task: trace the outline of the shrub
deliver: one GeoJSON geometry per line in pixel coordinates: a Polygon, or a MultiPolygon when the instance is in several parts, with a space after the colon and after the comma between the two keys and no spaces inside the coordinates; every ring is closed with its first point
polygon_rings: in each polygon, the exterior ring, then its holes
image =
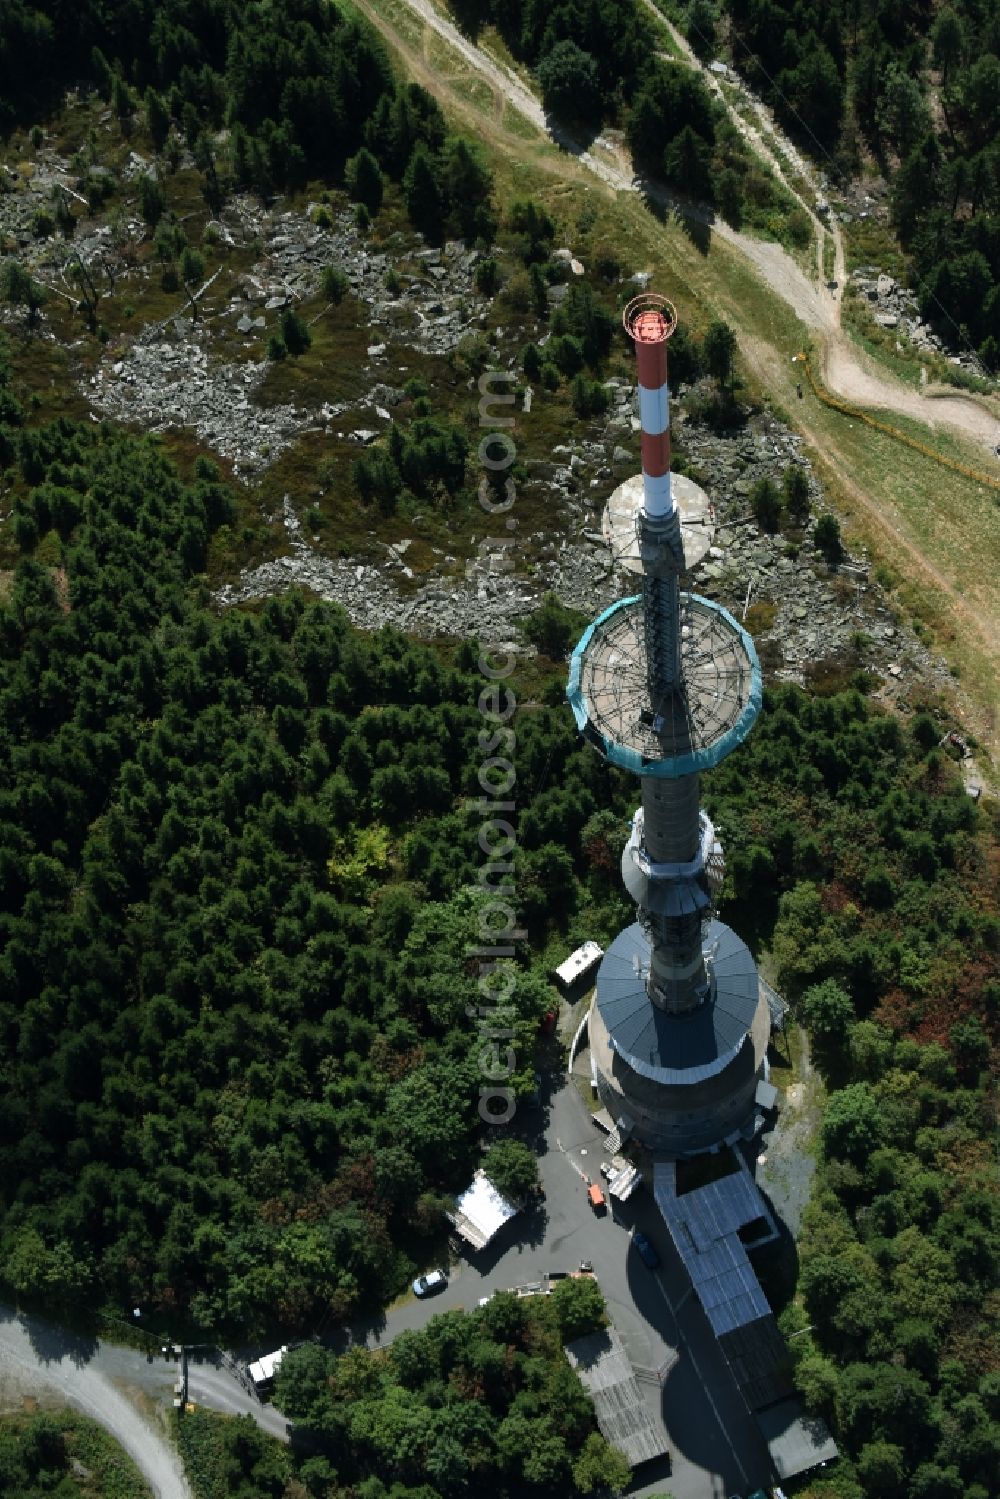
{"type": "Polygon", "coordinates": [[[522,1202],[538,1185],[538,1168],[536,1156],[524,1142],[512,1139],[503,1139],[493,1144],[487,1152],[483,1166],[486,1175],[501,1195],[516,1202],[522,1202]]]}
{"type": "Polygon", "coordinates": [[[144,221],[150,228],[155,229],[166,209],[166,198],[162,187],[157,179],[146,173],[142,173],[138,180],[139,204],[141,214],[144,221]]]}
{"type": "Polygon", "coordinates": [[[590,381],[580,372],[574,378],[571,388],[571,397],[575,414],[584,418],[602,413],[608,406],[608,394],[601,381],[590,381]]]}
{"type": "Polygon", "coordinates": [[[770,478],[764,477],[755,484],[751,492],[750,499],[751,509],[758,523],[765,531],[773,533],[779,528],[781,513],[781,500],[778,490],[770,478]]]}
{"type": "Polygon", "coordinates": [[[542,653],[555,660],[565,657],[582,632],[586,622],[583,614],[562,604],[555,593],[547,593],[541,606],[523,620],[521,627],[523,634],[542,653]]]}
{"type": "Polygon", "coordinates": [[[182,280],[187,285],[197,282],[203,277],[205,268],[203,256],[197,250],[190,246],[186,246],[180,256],[180,272],[182,280]]]}
{"type": "Polygon", "coordinates": [[[717,44],[716,32],[717,16],[715,8],[710,0],[692,0],[687,16],[685,34],[693,50],[701,61],[705,62],[716,54],[717,44]]]}
{"type": "Polygon", "coordinates": [[[807,214],[801,209],[796,207],[789,212],[786,219],[786,223],[790,239],[796,248],[805,248],[810,244],[812,237],[812,227],[807,214]]]}
{"type": "Polygon", "coordinates": [[[320,288],[322,294],[327,301],[336,305],[340,305],[350,286],[348,278],[344,272],[335,266],[327,266],[322,270],[320,288]]]}
{"type": "Polygon", "coordinates": [[[547,259],[550,254],[555,234],[554,222],[546,210],[530,200],[518,200],[512,204],[507,224],[515,239],[515,249],[526,265],[547,259]]]}
{"type": "Polygon", "coordinates": [[[537,73],[545,108],[556,115],[583,120],[599,120],[601,99],[597,64],[593,56],[570,40],[565,39],[557,42],[538,64],[537,73]]]}
{"type": "Polygon", "coordinates": [[[480,261],[476,268],[475,277],[475,283],[478,290],[485,295],[491,296],[495,294],[499,287],[500,281],[498,264],[494,258],[490,257],[480,261]]]}
{"type": "Polygon", "coordinates": [[[740,176],[734,169],[727,167],[718,171],[714,177],[714,197],[721,216],[731,227],[739,229],[743,220],[743,191],[740,176]]]}
{"type": "Polygon", "coordinates": [[[288,352],[285,344],[282,338],[277,334],[273,334],[268,338],[267,349],[267,358],[273,361],[279,361],[284,359],[288,352]]]}
{"type": "Polygon", "coordinates": [[[824,559],[831,568],[836,568],[842,559],[844,554],[839,524],[834,516],[825,513],[817,522],[814,535],[815,545],[824,559]]]}
{"type": "Polygon", "coordinates": [[[302,354],[310,347],[312,340],[308,327],[303,320],[293,308],[287,306],[281,316],[281,335],[288,354],[295,356],[302,354]]]}
{"type": "Polygon", "coordinates": [[[550,1299],[563,1341],[570,1342],[602,1327],[606,1322],[606,1316],[604,1299],[596,1280],[588,1278],[575,1279],[568,1278],[556,1283],[550,1299]]]}
{"type": "Polygon", "coordinates": [[[783,499],[790,519],[795,525],[802,526],[807,522],[810,512],[809,482],[805,470],[797,465],[791,465],[784,472],[782,482],[783,499]]]}
{"type": "Polygon", "coordinates": [[[622,275],[622,264],[618,252],[613,248],[607,245],[601,245],[596,249],[593,259],[594,271],[602,280],[609,283],[617,280],[622,275]]]}
{"type": "Polygon", "coordinates": [[[349,192],[353,200],[364,206],[372,216],[377,214],[382,204],[384,191],[384,179],[377,160],[367,148],[363,147],[346,163],[346,179],[349,192]]]}
{"type": "Polygon", "coordinates": [[[549,348],[552,360],[563,374],[572,376],[582,369],[585,359],[582,342],[571,334],[564,334],[551,340],[549,348]]]}

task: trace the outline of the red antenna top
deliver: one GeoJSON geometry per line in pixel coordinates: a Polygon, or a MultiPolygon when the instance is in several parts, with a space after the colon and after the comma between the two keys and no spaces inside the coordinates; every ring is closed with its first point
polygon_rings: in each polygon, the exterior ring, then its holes
{"type": "Polygon", "coordinates": [[[635,342],[645,344],[654,344],[664,342],[672,335],[677,325],[677,312],[669,300],[657,293],[645,292],[633,298],[626,306],[623,312],[623,323],[625,330],[635,342]]]}

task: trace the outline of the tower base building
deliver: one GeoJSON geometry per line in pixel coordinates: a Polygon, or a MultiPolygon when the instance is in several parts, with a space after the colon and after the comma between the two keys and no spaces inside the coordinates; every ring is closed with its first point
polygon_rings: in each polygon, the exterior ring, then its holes
{"type": "Polygon", "coordinates": [[[712,993],[703,1005],[683,1016],[668,1016],[649,1001],[645,986],[650,964],[650,939],[639,922],[621,932],[607,950],[597,977],[596,993],[589,1017],[591,1063],[600,1099],[622,1135],[656,1153],[677,1156],[698,1153],[737,1136],[753,1113],[756,1088],[763,1075],[770,1030],[770,1013],[760,994],[756,966],[747,946],[728,926],[714,919],[707,928],[705,942],[712,954],[712,993]]]}

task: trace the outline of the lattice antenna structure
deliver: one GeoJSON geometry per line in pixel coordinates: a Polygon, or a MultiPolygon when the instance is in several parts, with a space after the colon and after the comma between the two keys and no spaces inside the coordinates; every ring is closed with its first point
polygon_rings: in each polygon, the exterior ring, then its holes
{"type": "MultiPolygon", "coordinates": [[[[730,1064],[757,1021],[758,984],[752,958],[741,940],[715,920],[713,906],[723,875],[722,851],[710,821],[699,805],[699,773],[720,763],[748,735],[761,707],[761,674],[751,639],[724,608],[681,587],[685,572],[703,557],[711,542],[713,519],[706,497],[698,487],[671,475],[667,344],[677,325],[677,311],[666,298],[649,292],[629,302],[622,319],[636,353],[643,472],[614,491],[605,514],[603,530],[617,565],[641,583],[641,591],[616,602],[588,627],[572,656],[567,695],[580,730],[608,761],[639,776],[642,796],[622,858],[623,879],[638,908],[638,921],[613,943],[598,975],[595,1007],[608,1057],[615,1056],[633,1079],[658,1077],[669,1092],[687,1078],[713,1076],[730,1064]]],[[[632,1092],[605,1077],[609,1107],[618,1102],[633,1121],[643,1113],[638,1082],[632,1092]]]]}

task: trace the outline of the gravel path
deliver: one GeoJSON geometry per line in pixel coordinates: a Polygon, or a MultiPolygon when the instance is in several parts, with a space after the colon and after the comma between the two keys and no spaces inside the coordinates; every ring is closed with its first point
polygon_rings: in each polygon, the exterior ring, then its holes
{"type": "MultiPolygon", "coordinates": [[[[944,423],[993,448],[1000,444],[1000,419],[980,401],[959,395],[925,396],[864,365],[857,350],[839,326],[839,301],[823,287],[813,283],[780,245],[741,234],[711,212],[696,205],[681,204],[661,186],[643,183],[642,191],[665,206],[711,228],[712,233],[736,247],[754,265],[763,280],[809,328],[824,337],[824,377],[833,393],[860,405],[875,406],[915,417],[933,426],[944,423]]],[[[410,10],[440,37],[536,128],[547,133],[615,191],[635,192],[640,185],[622,151],[582,150],[547,118],[537,98],[513,72],[497,63],[434,8],[430,0],[403,0],[410,10]]],[[[422,75],[421,81],[435,93],[449,92],[449,102],[455,102],[447,83],[396,36],[372,0],[359,0],[360,8],[422,75]]],[[[761,138],[758,132],[739,118],[712,79],[709,89],[720,95],[738,131],[753,142],[761,138]]],[[[477,126],[495,139],[507,135],[497,123],[475,110],[477,126]]],[[[843,287],[843,246],[833,231],[839,282],[843,287]]],[[[691,53],[688,60],[710,78],[691,53]]],[[[773,128],[764,116],[759,118],[760,127],[773,128]]],[[[509,136],[502,144],[511,149],[509,136]]],[[[594,146],[608,145],[601,139],[594,146]]]]}
{"type": "Polygon", "coordinates": [[[808,1039],[802,1030],[801,1039],[800,1080],[788,1087],[775,1127],[766,1138],[764,1152],[757,1158],[756,1179],[794,1238],[798,1238],[803,1214],[811,1193],[816,1164],[813,1144],[822,1114],[822,1088],[811,1062],[808,1039]]]}
{"type": "MultiPolygon", "coordinates": [[[[35,1317],[17,1314],[9,1307],[0,1305],[0,1409],[21,1409],[23,1396],[54,1396],[59,1402],[69,1404],[104,1427],[133,1459],[158,1499],[193,1499],[178,1453],[157,1428],[148,1421],[102,1369],[102,1345],[82,1342],[35,1317]]],[[[148,1367],[142,1354],[126,1351],[137,1375],[148,1367]]],[[[160,1382],[171,1377],[161,1369],[158,1375],[160,1382]]]]}

